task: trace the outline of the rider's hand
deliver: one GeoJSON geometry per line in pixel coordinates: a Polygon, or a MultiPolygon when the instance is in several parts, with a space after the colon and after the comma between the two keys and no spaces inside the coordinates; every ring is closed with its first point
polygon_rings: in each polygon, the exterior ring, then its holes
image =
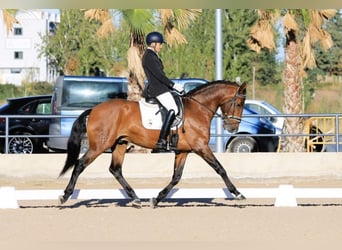
{"type": "Polygon", "coordinates": [[[175,84],[173,87],[173,89],[180,93],[184,93],[184,89],[182,85],[178,84],[175,84]]]}

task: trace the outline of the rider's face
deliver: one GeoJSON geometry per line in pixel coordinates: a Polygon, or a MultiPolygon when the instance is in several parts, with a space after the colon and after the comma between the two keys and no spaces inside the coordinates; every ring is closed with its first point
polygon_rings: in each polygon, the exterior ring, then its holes
{"type": "Polygon", "coordinates": [[[151,47],[153,47],[155,51],[155,52],[159,53],[163,46],[163,44],[161,43],[153,43],[151,47]]]}

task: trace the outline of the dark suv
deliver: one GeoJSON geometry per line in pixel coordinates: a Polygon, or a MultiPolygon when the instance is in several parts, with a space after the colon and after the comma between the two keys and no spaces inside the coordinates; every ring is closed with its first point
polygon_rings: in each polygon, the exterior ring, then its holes
{"type": "MultiPolygon", "coordinates": [[[[47,137],[29,137],[33,135],[49,135],[49,124],[50,118],[31,117],[27,118],[21,117],[9,117],[9,123],[8,128],[9,132],[8,147],[8,153],[23,153],[27,154],[34,153],[42,153],[47,151],[43,146],[47,139],[47,137]],[[11,137],[11,135],[15,135],[15,137],[11,137]]],[[[0,152],[5,153],[6,118],[7,115],[13,116],[16,115],[22,116],[41,115],[46,115],[51,114],[51,95],[42,95],[38,96],[31,96],[16,98],[9,98],[6,103],[0,107],[0,152]]]]}

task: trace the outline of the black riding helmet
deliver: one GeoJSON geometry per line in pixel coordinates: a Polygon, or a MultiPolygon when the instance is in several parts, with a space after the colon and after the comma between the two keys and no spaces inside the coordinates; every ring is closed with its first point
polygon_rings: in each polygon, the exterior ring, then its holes
{"type": "Polygon", "coordinates": [[[146,44],[149,45],[154,42],[159,43],[165,43],[164,39],[162,34],[158,32],[153,32],[149,33],[146,37],[146,44]]]}

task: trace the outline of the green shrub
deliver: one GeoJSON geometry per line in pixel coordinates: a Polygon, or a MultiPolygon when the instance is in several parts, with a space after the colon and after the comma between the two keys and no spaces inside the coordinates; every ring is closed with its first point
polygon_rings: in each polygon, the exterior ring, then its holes
{"type": "Polygon", "coordinates": [[[37,82],[33,83],[25,83],[20,86],[17,86],[13,84],[0,84],[0,104],[5,103],[8,98],[27,96],[35,95],[52,94],[53,92],[53,84],[52,84],[45,82],[37,82]]]}

